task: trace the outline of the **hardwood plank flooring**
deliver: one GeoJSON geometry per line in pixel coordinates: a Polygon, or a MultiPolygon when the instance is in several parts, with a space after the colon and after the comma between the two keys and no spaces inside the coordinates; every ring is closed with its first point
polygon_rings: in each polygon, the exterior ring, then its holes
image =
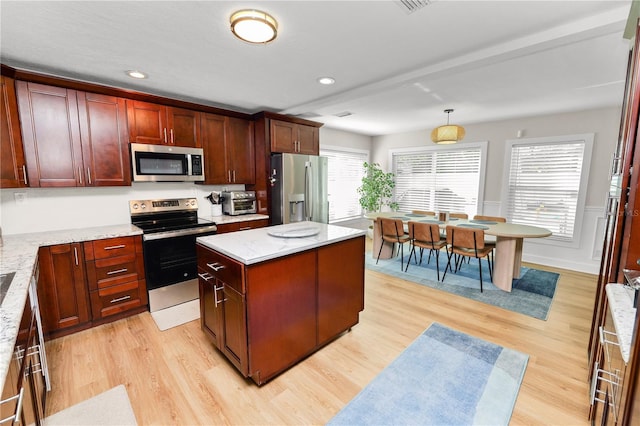
{"type": "MultiPolygon", "coordinates": [[[[382,274],[366,270],[365,307],[358,325],[321,350],[261,387],[243,378],[210,343],[196,321],[163,332],[159,331],[148,312],[47,342],[46,346],[53,388],[48,397],[47,416],[121,384],[126,386],[139,425],[178,425],[325,424],[406,347],[434,321],[480,338],[529,354],[529,361],[511,421],[512,425],[587,425],[588,408],[587,347],[597,276],[533,265],[537,268],[559,272],[561,276],[548,320],[543,321],[382,274]]],[[[438,384],[428,384],[437,392],[438,384]]]]}

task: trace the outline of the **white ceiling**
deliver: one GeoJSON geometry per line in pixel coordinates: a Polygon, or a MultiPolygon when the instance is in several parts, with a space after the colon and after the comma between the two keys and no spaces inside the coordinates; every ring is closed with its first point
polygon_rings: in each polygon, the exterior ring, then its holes
{"type": "Polygon", "coordinates": [[[450,121],[463,125],[500,119],[618,105],[622,102],[629,41],[622,38],[631,0],[577,1],[483,1],[435,0],[419,10],[408,14],[397,1],[214,1],[39,2],[2,0],[0,4],[0,58],[5,65],[251,113],[268,110],[324,122],[326,126],[372,136],[434,127],[446,122],[445,108],[455,108],[450,121]],[[271,13],[279,23],[278,39],[267,45],[253,45],[237,40],[229,30],[228,18],[235,10],[252,7],[271,13]],[[134,68],[150,74],[147,80],[133,80],[123,73],[134,68]],[[327,75],[337,79],[333,86],[321,86],[315,79],[327,75]],[[335,116],[350,111],[348,118],[335,116]]]}

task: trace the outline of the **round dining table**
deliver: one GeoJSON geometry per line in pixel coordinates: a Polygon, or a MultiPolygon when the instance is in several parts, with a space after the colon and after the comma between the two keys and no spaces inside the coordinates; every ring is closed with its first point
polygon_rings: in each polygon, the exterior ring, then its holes
{"type": "Polygon", "coordinates": [[[472,226],[484,230],[485,235],[496,236],[496,246],[494,259],[492,283],[500,289],[508,292],[512,290],[513,279],[520,278],[523,242],[524,238],[544,238],[553,234],[550,230],[536,226],[500,222],[463,219],[450,219],[446,221],[439,221],[437,217],[424,215],[396,212],[366,213],[366,218],[374,221],[373,228],[373,245],[372,256],[377,257],[381,244],[383,245],[380,258],[391,258],[393,251],[393,244],[385,242],[381,239],[380,226],[376,224],[378,218],[399,218],[406,224],[410,221],[424,221],[437,223],[441,229],[445,230],[447,225],[458,226],[472,226]]]}

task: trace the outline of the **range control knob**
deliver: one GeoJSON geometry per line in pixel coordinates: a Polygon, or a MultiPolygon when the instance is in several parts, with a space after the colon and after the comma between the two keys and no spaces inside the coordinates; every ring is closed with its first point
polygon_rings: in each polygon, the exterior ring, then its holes
{"type": "Polygon", "coordinates": [[[137,203],[134,203],[132,206],[133,209],[136,210],[140,207],[139,206],[137,203]]]}
{"type": "Polygon", "coordinates": [[[146,204],[144,203],[142,203],[140,207],[142,208],[140,209],[146,209],[146,204]]]}

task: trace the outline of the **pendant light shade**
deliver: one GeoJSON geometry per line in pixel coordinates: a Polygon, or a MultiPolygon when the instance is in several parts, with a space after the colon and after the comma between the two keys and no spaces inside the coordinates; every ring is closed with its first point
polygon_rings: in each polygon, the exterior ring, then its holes
{"type": "Polygon", "coordinates": [[[237,37],[244,41],[251,43],[260,44],[267,43],[275,39],[277,35],[277,22],[272,16],[262,11],[248,9],[235,12],[230,18],[231,30],[237,37]]]}
{"type": "Polygon", "coordinates": [[[463,127],[456,125],[449,125],[449,114],[455,110],[451,109],[447,109],[443,111],[447,114],[447,124],[436,128],[432,130],[431,137],[432,141],[437,144],[453,144],[460,140],[464,138],[465,134],[465,130],[463,127]]]}

